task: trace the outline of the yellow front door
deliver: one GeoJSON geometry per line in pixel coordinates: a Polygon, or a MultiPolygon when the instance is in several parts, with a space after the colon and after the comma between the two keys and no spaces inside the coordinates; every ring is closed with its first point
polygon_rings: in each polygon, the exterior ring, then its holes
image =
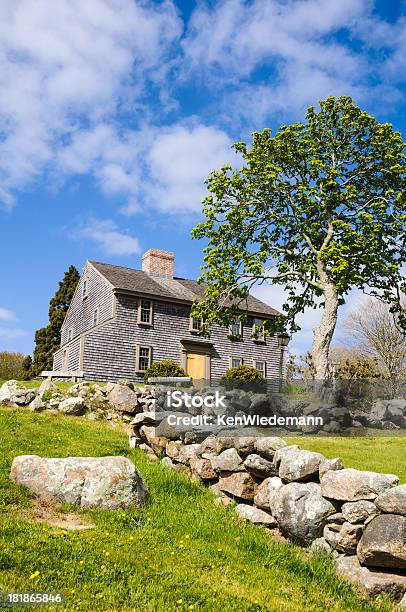
{"type": "Polygon", "coordinates": [[[205,354],[194,354],[188,353],[187,358],[187,374],[194,379],[201,380],[205,378],[205,354]]]}

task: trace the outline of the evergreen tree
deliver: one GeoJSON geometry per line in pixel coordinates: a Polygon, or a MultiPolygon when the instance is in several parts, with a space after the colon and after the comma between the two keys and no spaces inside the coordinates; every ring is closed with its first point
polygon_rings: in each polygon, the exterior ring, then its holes
{"type": "Polygon", "coordinates": [[[32,376],[38,376],[42,370],[51,370],[53,363],[53,353],[60,347],[61,337],[60,331],[65,316],[75,291],[80,276],[77,270],[74,266],[70,266],[63,279],[59,284],[59,288],[50,302],[49,313],[49,322],[46,327],[38,329],[35,334],[35,345],[33,362],[31,372],[32,376]]]}
{"type": "Polygon", "coordinates": [[[18,377],[22,380],[28,380],[31,378],[32,372],[32,358],[29,354],[23,358],[21,364],[20,377],[18,377]]]}

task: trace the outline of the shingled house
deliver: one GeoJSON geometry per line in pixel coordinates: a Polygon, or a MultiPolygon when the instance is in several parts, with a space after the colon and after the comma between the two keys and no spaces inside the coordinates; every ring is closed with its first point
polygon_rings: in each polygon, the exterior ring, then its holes
{"type": "Polygon", "coordinates": [[[174,277],[174,254],[151,248],[142,256],[142,270],[128,268],[87,260],[61,330],[61,347],[54,355],[53,369],[57,371],[81,371],[86,380],[114,381],[120,378],[141,382],[145,371],[151,363],[172,358],[194,379],[217,379],[230,367],[245,364],[255,367],[269,379],[280,379],[283,365],[283,348],[276,337],[253,336],[253,331],[259,327],[262,321],[275,315],[277,311],[251,295],[244,304],[249,320],[245,323],[237,322],[228,329],[214,324],[209,340],[197,335],[200,322],[190,317],[192,300],[203,297],[204,289],[197,281],[174,277]]]}

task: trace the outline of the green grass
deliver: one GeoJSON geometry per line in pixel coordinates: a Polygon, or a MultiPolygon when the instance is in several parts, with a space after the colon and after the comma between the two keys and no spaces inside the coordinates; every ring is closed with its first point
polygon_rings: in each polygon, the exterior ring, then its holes
{"type": "Polygon", "coordinates": [[[68,599],[64,610],[149,611],[195,610],[204,611],[325,611],[372,612],[392,609],[388,601],[376,603],[359,597],[348,583],[337,578],[330,559],[272,539],[266,531],[250,525],[240,526],[232,508],[215,508],[211,493],[201,485],[156,463],[150,463],[140,449],[129,451],[126,435],[106,424],[79,418],[30,413],[21,409],[1,408],[0,416],[0,590],[63,591],[68,599]],[[65,532],[30,519],[30,496],[26,490],[10,482],[8,476],[13,456],[32,453],[47,456],[126,455],[135,461],[150,488],[152,500],[142,509],[128,509],[124,512],[80,511],[94,522],[95,529],[78,532],[65,532]]]}
{"type": "MultiPolygon", "coordinates": [[[[27,381],[18,381],[19,385],[28,389],[36,389],[40,386],[44,379],[34,379],[27,381]]],[[[53,381],[54,383],[61,392],[65,392],[69,390],[72,386],[78,384],[77,382],[69,381],[53,381]]],[[[99,382],[93,384],[97,384],[101,386],[103,386],[107,383],[100,382],[99,382]]],[[[0,379],[0,386],[6,381],[0,379]]]]}
{"type": "Polygon", "coordinates": [[[291,444],[297,444],[302,448],[321,453],[329,458],[342,457],[345,467],[395,474],[400,478],[400,483],[406,483],[406,437],[404,432],[396,436],[346,437],[287,437],[286,440],[291,444]]]}

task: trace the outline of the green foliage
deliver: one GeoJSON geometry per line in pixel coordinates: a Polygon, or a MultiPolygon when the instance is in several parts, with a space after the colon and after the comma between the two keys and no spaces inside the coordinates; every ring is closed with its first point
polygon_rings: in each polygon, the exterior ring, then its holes
{"type": "Polygon", "coordinates": [[[60,346],[61,338],[60,331],[66,314],[78,283],[80,276],[77,270],[74,266],[70,266],[64,276],[54,297],[51,299],[49,309],[49,322],[46,327],[38,329],[35,334],[35,342],[34,357],[32,367],[32,376],[38,376],[42,370],[51,370],[53,365],[53,354],[60,346]]]}
{"type": "Polygon", "coordinates": [[[149,369],[145,372],[144,377],[144,381],[147,382],[150,377],[186,377],[187,375],[182,367],[178,365],[175,361],[171,360],[162,360],[161,362],[153,363],[149,369]]]}
{"type": "Polygon", "coordinates": [[[20,378],[18,379],[25,381],[30,379],[31,378],[32,368],[32,358],[29,354],[22,359],[21,365],[20,378]]]}
{"type": "MultiPolygon", "coordinates": [[[[406,161],[404,139],[388,124],[382,124],[355,105],[349,97],[328,97],[317,111],[311,106],[307,111],[305,123],[282,125],[274,137],[269,129],[253,133],[251,148],[244,141],[233,145],[244,161],[239,171],[226,166],[212,172],[206,183],[210,194],[204,201],[205,220],[193,229],[193,238],[207,240],[202,280],[207,283],[205,299],[194,306],[193,317],[203,319],[202,335],[208,335],[211,322],[227,325],[234,319],[239,308],[244,309],[244,300],[254,283],[270,280],[283,286],[288,298],[283,307],[285,317],[275,317],[265,323],[265,333],[274,333],[285,326],[292,332],[299,330],[295,317],[308,306],[333,304],[333,310],[344,301],[350,288],[371,288],[371,292],[385,300],[404,322],[405,314],[400,305],[400,291],[406,288],[401,268],[406,259],[404,232],[406,217],[406,161]]],[[[336,321],[331,316],[323,350],[327,353],[336,321]]]]}
{"type": "Polygon", "coordinates": [[[25,365],[27,364],[27,357],[17,352],[10,352],[4,351],[0,353],[0,380],[8,380],[12,379],[17,380],[24,380],[26,375],[25,365]]]}
{"type": "MultiPolygon", "coordinates": [[[[376,603],[358,595],[349,583],[337,577],[332,561],[327,557],[310,553],[292,544],[278,541],[265,530],[239,521],[233,508],[214,507],[212,493],[202,485],[157,463],[151,463],[140,449],[129,450],[127,435],[105,423],[92,422],[87,419],[33,413],[21,410],[0,409],[0,591],[64,591],[67,603],[61,609],[72,611],[115,611],[190,610],[202,612],[265,612],[271,610],[325,610],[361,612],[390,612],[391,603],[383,599],[376,603]],[[61,520],[74,511],[95,525],[93,529],[69,531],[35,520],[29,492],[8,478],[13,457],[24,454],[36,454],[40,456],[127,456],[134,462],[145,479],[151,494],[151,502],[142,508],[132,507],[122,511],[95,511],[63,505],[57,506],[54,518],[61,520]]],[[[405,454],[399,438],[397,455],[388,443],[377,458],[388,465],[381,471],[390,471],[393,465],[404,465],[405,454]]],[[[371,470],[377,454],[364,451],[361,460],[371,470]]],[[[347,452],[353,453],[356,445],[353,438],[347,445],[347,452]]],[[[339,452],[345,462],[347,453],[339,452]]],[[[53,512],[49,503],[44,510],[53,512]]]]}
{"type": "Polygon", "coordinates": [[[228,369],[225,373],[221,378],[221,383],[225,383],[234,381],[239,382],[246,383],[259,381],[263,381],[265,380],[262,374],[253,367],[242,364],[242,365],[228,369]]]}
{"type": "Polygon", "coordinates": [[[42,400],[46,402],[52,399],[53,395],[52,391],[49,389],[48,389],[44,391],[42,395],[42,400]]]}

